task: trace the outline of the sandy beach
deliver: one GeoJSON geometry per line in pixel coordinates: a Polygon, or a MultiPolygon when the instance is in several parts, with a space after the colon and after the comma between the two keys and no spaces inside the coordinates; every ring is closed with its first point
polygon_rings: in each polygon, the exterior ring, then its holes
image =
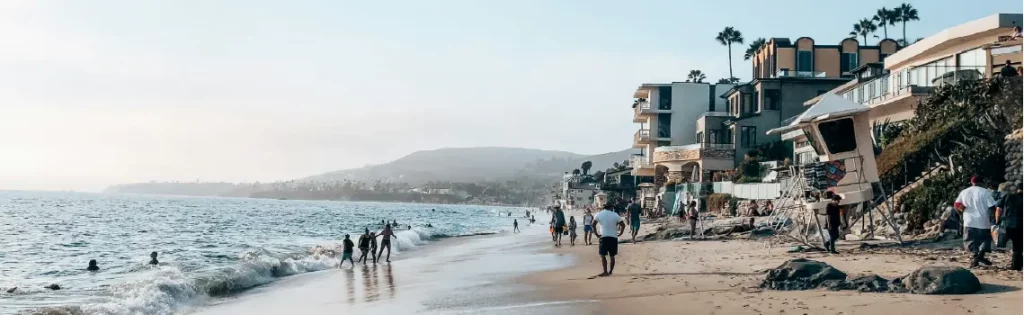
{"type": "MultiPolygon", "coordinates": [[[[550,251],[574,254],[574,266],[532,274],[520,280],[541,288],[534,295],[556,300],[594,300],[597,306],[590,310],[572,313],[587,314],[890,314],[1022,314],[1021,274],[1017,272],[1003,270],[1008,254],[995,252],[992,256],[997,265],[993,268],[973,270],[983,284],[983,290],[978,294],[937,296],[929,295],[818,290],[800,291],[776,291],[757,288],[767,269],[773,268],[790,259],[802,257],[826,262],[852,276],[872,273],[888,278],[902,276],[926,264],[965,266],[966,255],[956,251],[940,257],[880,251],[862,251],[854,244],[840,245],[840,255],[817,253],[787,253],[788,246],[777,246],[769,252],[765,251],[763,241],[747,240],[681,240],[628,243],[628,231],[620,240],[618,260],[613,277],[591,278],[602,271],[596,245],[557,248],[550,251]]],[[[641,235],[654,231],[655,224],[643,224],[641,235]]]]}

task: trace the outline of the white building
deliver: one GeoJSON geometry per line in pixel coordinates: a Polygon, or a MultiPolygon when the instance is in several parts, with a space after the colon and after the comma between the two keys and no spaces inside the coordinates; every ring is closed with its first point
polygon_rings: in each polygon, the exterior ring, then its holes
{"type": "Polygon", "coordinates": [[[658,146],[674,146],[698,143],[697,132],[698,118],[706,113],[727,112],[727,101],[719,96],[732,88],[734,84],[719,84],[679,82],[665,84],[642,84],[634,93],[635,102],[633,106],[634,112],[633,122],[639,123],[639,129],[634,135],[633,147],[641,150],[630,159],[634,176],[654,176],[653,154],[658,146]]]}

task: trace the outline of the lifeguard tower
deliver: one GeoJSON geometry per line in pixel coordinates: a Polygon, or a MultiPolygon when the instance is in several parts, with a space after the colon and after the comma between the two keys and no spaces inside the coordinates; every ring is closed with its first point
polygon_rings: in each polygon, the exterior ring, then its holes
{"type": "MultiPolygon", "coordinates": [[[[871,212],[877,200],[888,200],[881,188],[875,160],[868,107],[830,93],[825,95],[788,125],[770,130],[766,134],[778,134],[801,130],[819,157],[820,162],[803,166],[801,170],[792,169],[790,173],[804,175],[794,180],[776,203],[781,210],[771,215],[775,217],[771,221],[778,231],[783,228],[790,217],[799,215],[793,211],[803,211],[813,217],[819,235],[824,239],[818,215],[822,215],[828,202],[823,196],[825,191],[831,191],[843,197],[840,203],[846,211],[848,217],[863,217],[866,213],[871,223],[871,212]]],[[[892,216],[879,212],[896,232],[900,241],[898,226],[891,221],[892,216]]]]}

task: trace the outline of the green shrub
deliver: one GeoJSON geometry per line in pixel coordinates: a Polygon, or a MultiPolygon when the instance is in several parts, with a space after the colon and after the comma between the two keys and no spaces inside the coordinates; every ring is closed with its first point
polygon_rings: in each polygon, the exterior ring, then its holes
{"type": "Polygon", "coordinates": [[[926,179],[921,187],[908,192],[902,197],[902,206],[907,213],[908,231],[918,231],[922,230],[925,222],[937,216],[936,212],[948,205],[952,205],[961,190],[969,186],[967,176],[954,175],[946,173],[926,179]]]}

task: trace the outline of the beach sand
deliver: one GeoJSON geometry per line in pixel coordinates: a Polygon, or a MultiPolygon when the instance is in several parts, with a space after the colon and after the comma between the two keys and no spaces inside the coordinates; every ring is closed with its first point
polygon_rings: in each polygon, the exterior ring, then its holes
{"type": "MultiPolygon", "coordinates": [[[[852,276],[873,273],[888,278],[905,275],[923,265],[931,264],[964,266],[964,263],[949,262],[947,257],[931,258],[925,256],[876,253],[857,253],[854,245],[841,246],[839,250],[847,254],[832,255],[821,253],[785,253],[789,247],[776,247],[766,254],[763,242],[750,240],[659,241],[628,243],[628,232],[621,238],[615,271],[612,277],[591,278],[602,271],[596,245],[557,248],[551,252],[571,253],[577,257],[573,266],[524,276],[520,281],[542,288],[532,294],[548,300],[594,300],[598,307],[572,312],[578,314],[888,314],[1022,314],[1021,277],[1019,271],[973,270],[983,284],[983,291],[977,294],[940,296],[886,293],[861,293],[854,291],[773,291],[756,288],[764,276],[764,270],[775,267],[790,259],[801,257],[826,262],[852,276]]],[[[655,225],[644,224],[640,235],[653,231],[655,225]]],[[[1007,259],[992,259],[1004,263],[1007,259]]],[[[1009,254],[993,254],[1004,257],[1009,254]]]]}

